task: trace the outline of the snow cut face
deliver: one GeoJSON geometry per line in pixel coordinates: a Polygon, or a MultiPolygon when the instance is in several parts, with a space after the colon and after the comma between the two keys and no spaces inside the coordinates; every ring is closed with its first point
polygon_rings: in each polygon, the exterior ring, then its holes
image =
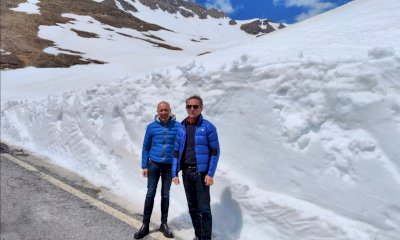
{"type": "MultiPolygon", "coordinates": [[[[383,239],[391,239],[397,232],[395,227],[399,222],[397,207],[400,193],[398,147],[400,136],[396,120],[399,106],[397,85],[390,74],[399,68],[399,62],[393,57],[343,62],[318,62],[301,59],[294,62],[284,62],[262,66],[256,58],[244,56],[216,71],[205,71],[204,66],[194,63],[152,73],[140,79],[127,79],[107,85],[100,85],[80,91],[74,91],[33,103],[10,103],[6,105],[2,121],[2,138],[19,143],[32,143],[32,149],[54,157],[61,165],[77,170],[92,181],[129,196],[139,205],[143,199],[135,197],[137,190],[145,192],[145,185],[138,184],[132,191],[132,182],[140,181],[130,174],[135,171],[140,178],[140,147],[145,127],[155,114],[155,103],[167,98],[179,120],[185,116],[184,101],[193,88],[205,99],[204,115],[215,123],[218,128],[223,153],[219,167],[220,179],[213,195],[216,212],[227,211],[218,205],[218,201],[229,201],[240,206],[236,216],[242,216],[243,222],[241,233],[234,232],[232,236],[240,235],[242,239],[251,239],[252,231],[248,226],[260,226],[256,234],[278,236],[282,239],[291,239],[295,236],[312,236],[317,239],[368,239],[372,236],[383,234],[383,239]],[[231,197],[226,197],[225,191],[231,191],[231,197]],[[299,226],[312,226],[312,231],[299,226]]],[[[172,223],[187,224],[188,219],[181,217],[187,209],[177,209],[172,217],[172,223]]],[[[220,225],[215,230],[218,237],[227,236],[223,229],[239,224],[233,222],[226,225],[220,225]]],[[[185,206],[184,193],[175,200],[185,206]]]]}

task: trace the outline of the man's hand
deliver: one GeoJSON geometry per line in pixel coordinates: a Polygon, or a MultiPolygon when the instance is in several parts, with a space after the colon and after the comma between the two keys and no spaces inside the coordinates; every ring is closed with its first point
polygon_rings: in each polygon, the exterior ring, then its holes
{"type": "Polygon", "coordinates": [[[148,175],[148,169],[147,168],[142,170],[142,175],[143,177],[147,177],[148,175]]]}
{"type": "Polygon", "coordinates": [[[213,177],[208,176],[207,174],[205,177],[205,180],[204,181],[206,186],[210,186],[213,185],[213,177]]]}
{"type": "Polygon", "coordinates": [[[180,177],[173,177],[172,181],[173,181],[175,185],[178,185],[180,183],[179,178],[180,177]]]}

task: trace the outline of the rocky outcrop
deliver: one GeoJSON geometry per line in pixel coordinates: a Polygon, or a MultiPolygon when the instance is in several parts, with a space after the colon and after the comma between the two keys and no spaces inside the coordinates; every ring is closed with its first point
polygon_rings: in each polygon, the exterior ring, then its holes
{"type": "Polygon", "coordinates": [[[275,27],[274,29],[269,23],[271,21],[267,20],[264,20],[263,22],[263,26],[266,26],[264,27],[262,32],[265,33],[269,33],[275,31],[275,27]]]}
{"type": "Polygon", "coordinates": [[[210,16],[214,18],[222,18],[226,17],[225,13],[214,8],[212,8],[207,11],[210,16]]]}
{"type": "Polygon", "coordinates": [[[152,9],[160,9],[167,12],[172,14],[179,13],[186,17],[194,17],[195,14],[201,19],[205,19],[209,16],[213,18],[222,18],[226,17],[225,13],[217,10],[213,8],[208,10],[204,7],[198,4],[192,2],[188,2],[181,0],[137,0],[142,4],[152,9]]]}
{"type": "Polygon", "coordinates": [[[233,19],[232,18],[229,22],[229,25],[235,25],[238,23],[233,19]]]}
{"type": "Polygon", "coordinates": [[[262,32],[263,28],[262,30],[260,26],[261,25],[261,21],[259,20],[255,20],[257,21],[249,22],[251,23],[242,24],[240,28],[244,31],[250,34],[254,34],[255,35],[262,32]]]}
{"type": "Polygon", "coordinates": [[[135,7],[123,0],[114,0],[116,1],[121,4],[121,5],[124,9],[125,10],[135,12],[139,11],[135,8],[135,7]]]}
{"type": "MultiPolygon", "coordinates": [[[[272,25],[270,25],[271,20],[267,20],[261,21],[262,20],[258,20],[251,22],[243,24],[242,24],[240,28],[244,31],[250,34],[256,35],[259,34],[264,34],[272,32],[276,30],[272,25]]],[[[278,28],[283,28],[285,27],[281,22],[278,28]]]]}

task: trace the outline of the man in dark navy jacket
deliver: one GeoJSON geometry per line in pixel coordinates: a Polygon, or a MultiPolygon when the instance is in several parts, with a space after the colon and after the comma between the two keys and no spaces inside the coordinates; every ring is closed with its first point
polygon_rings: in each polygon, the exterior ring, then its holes
{"type": "Polygon", "coordinates": [[[210,205],[210,187],[213,183],[213,178],[217,167],[220,151],[218,137],[216,129],[213,124],[203,118],[201,114],[203,107],[203,100],[198,96],[191,96],[186,101],[186,108],[188,116],[181,124],[178,131],[175,143],[172,164],[172,174],[174,183],[179,184],[178,171],[183,170],[183,180],[189,211],[196,236],[195,239],[206,240],[211,239],[212,231],[212,217],[210,205]]]}
{"type": "Polygon", "coordinates": [[[160,177],[162,182],[161,191],[161,225],[159,229],[163,233],[165,237],[173,238],[173,235],[169,228],[167,223],[169,203],[169,196],[172,176],[171,171],[172,153],[176,136],[177,130],[180,124],[175,120],[175,116],[171,112],[170,106],[168,102],[162,101],[157,106],[157,114],[154,121],[147,126],[142,149],[142,175],[148,178],[146,199],[145,200],[143,219],[143,224],[140,230],[134,235],[135,239],[141,239],[149,233],[149,225],[154,203],[154,199],[156,192],[158,182],[160,177]]]}

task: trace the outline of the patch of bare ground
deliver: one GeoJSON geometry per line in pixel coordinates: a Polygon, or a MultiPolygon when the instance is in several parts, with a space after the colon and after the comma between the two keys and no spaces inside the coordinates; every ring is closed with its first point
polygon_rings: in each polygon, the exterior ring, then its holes
{"type": "Polygon", "coordinates": [[[198,56],[206,55],[207,54],[212,53],[210,52],[206,51],[208,52],[204,52],[197,55],[198,56]]]}
{"type": "Polygon", "coordinates": [[[81,52],[75,51],[67,49],[59,48],[57,48],[58,50],[72,53],[77,54],[84,54],[81,52]]]}
{"type": "Polygon", "coordinates": [[[99,34],[98,36],[97,34],[84,31],[77,30],[72,28],[71,31],[72,31],[78,34],[78,36],[85,38],[99,38],[99,34]]]}
{"type": "Polygon", "coordinates": [[[143,40],[153,44],[157,46],[158,47],[160,47],[171,50],[184,50],[178,47],[175,47],[167,44],[155,42],[151,40],[145,39],[141,39],[143,40]]]}
{"type": "MultiPolygon", "coordinates": [[[[42,67],[69,67],[77,64],[104,63],[98,60],[86,59],[76,55],[62,54],[54,55],[43,52],[46,47],[54,46],[54,42],[42,39],[38,37],[38,29],[40,25],[55,25],[58,23],[65,23],[72,20],[61,16],[64,13],[73,13],[73,14],[90,16],[98,21],[111,26],[119,28],[131,28],[140,31],[156,31],[164,28],[157,25],[145,22],[115,7],[108,4],[95,2],[91,0],[71,0],[67,1],[61,0],[41,0],[38,4],[41,14],[29,14],[21,12],[17,12],[9,9],[18,7],[18,3],[27,2],[23,0],[1,0],[0,4],[1,10],[1,47],[2,51],[0,65],[0,69],[10,69],[21,68],[29,66],[42,67]]],[[[89,33],[85,33],[85,37],[94,37],[89,33]]]]}
{"type": "Polygon", "coordinates": [[[116,33],[119,34],[123,36],[137,39],[145,41],[155,45],[155,46],[165,48],[171,50],[182,50],[181,48],[172,46],[167,44],[155,42],[155,41],[148,39],[137,37],[132,36],[124,33],[118,32],[116,33]]]}
{"type": "Polygon", "coordinates": [[[164,41],[165,41],[165,40],[159,37],[149,34],[143,34],[146,36],[157,40],[164,41]]]}

